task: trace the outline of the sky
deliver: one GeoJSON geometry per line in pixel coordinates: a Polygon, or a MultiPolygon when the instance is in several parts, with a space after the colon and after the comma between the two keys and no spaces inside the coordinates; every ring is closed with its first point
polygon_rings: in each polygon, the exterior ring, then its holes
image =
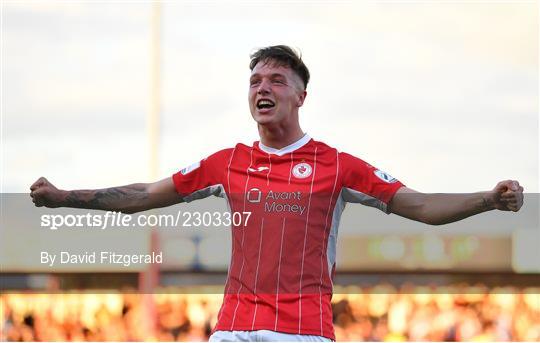
{"type": "MultiPolygon", "coordinates": [[[[538,192],[539,183],[538,6],[537,2],[371,2],[342,1],[208,2],[166,2],[161,4],[161,124],[159,138],[159,178],[164,178],[216,151],[242,142],[249,144],[258,139],[256,126],[250,115],[247,101],[250,53],[260,47],[284,43],[299,49],[312,75],[305,104],[300,110],[301,126],[311,137],[354,155],[392,174],[410,187],[423,192],[469,192],[492,189],[499,180],[518,179],[527,192],[538,192]]],[[[151,2],[53,2],[5,1],[2,6],[2,192],[24,192],[41,175],[63,189],[96,188],[151,181],[149,170],[149,149],[146,120],[150,105],[151,2]]]]}

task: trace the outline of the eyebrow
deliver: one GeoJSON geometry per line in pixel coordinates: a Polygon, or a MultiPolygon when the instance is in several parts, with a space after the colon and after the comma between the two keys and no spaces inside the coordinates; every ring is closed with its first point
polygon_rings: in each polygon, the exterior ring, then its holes
{"type": "MultiPolygon", "coordinates": [[[[274,73],[270,74],[271,79],[272,78],[277,77],[281,77],[285,78],[287,77],[283,74],[279,73],[274,73]]],[[[257,73],[250,75],[250,79],[252,79],[256,77],[261,77],[261,74],[257,73]]]]}

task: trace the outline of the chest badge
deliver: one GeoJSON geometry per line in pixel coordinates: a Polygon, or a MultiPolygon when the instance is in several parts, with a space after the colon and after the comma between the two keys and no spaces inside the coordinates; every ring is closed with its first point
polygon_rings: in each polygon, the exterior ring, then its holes
{"type": "Polygon", "coordinates": [[[292,170],[293,175],[297,178],[305,178],[309,177],[312,173],[312,167],[307,163],[300,163],[296,165],[295,165],[292,170]]]}

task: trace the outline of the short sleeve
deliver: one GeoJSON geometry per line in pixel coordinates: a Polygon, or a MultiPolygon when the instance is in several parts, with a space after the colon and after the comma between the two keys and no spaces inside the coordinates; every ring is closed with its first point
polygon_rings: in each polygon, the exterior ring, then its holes
{"type": "Polygon", "coordinates": [[[378,169],[362,160],[347,153],[340,153],[340,167],[342,175],[342,196],[345,201],[353,203],[361,203],[365,205],[377,208],[389,214],[388,204],[399,189],[405,185],[387,173],[378,169]]]}
{"type": "Polygon", "coordinates": [[[208,197],[212,195],[222,197],[226,194],[223,185],[223,174],[226,169],[228,159],[232,149],[226,149],[220,151],[173,174],[172,178],[177,192],[182,196],[184,201],[189,202],[194,200],[208,197]]]}

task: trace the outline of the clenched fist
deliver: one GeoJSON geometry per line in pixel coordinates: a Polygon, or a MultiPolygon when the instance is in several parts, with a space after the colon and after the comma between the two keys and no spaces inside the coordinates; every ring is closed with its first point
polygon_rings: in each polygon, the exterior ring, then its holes
{"type": "Polygon", "coordinates": [[[492,202],[495,209],[506,211],[512,211],[517,212],[522,207],[523,203],[523,192],[524,188],[520,186],[518,182],[513,180],[506,180],[498,183],[495,187],[490,193],[492,202]]]}
{"type": "Polygon", "coordinates": [[[40,177],[37,181],[32,184],[30,188],[31,192],[30,195],[34,204],[38,207],[44,206],[53,208],[60,207],[62,203],[67,195],[67,192],[58,189],[44,177],[40,177]]]}

